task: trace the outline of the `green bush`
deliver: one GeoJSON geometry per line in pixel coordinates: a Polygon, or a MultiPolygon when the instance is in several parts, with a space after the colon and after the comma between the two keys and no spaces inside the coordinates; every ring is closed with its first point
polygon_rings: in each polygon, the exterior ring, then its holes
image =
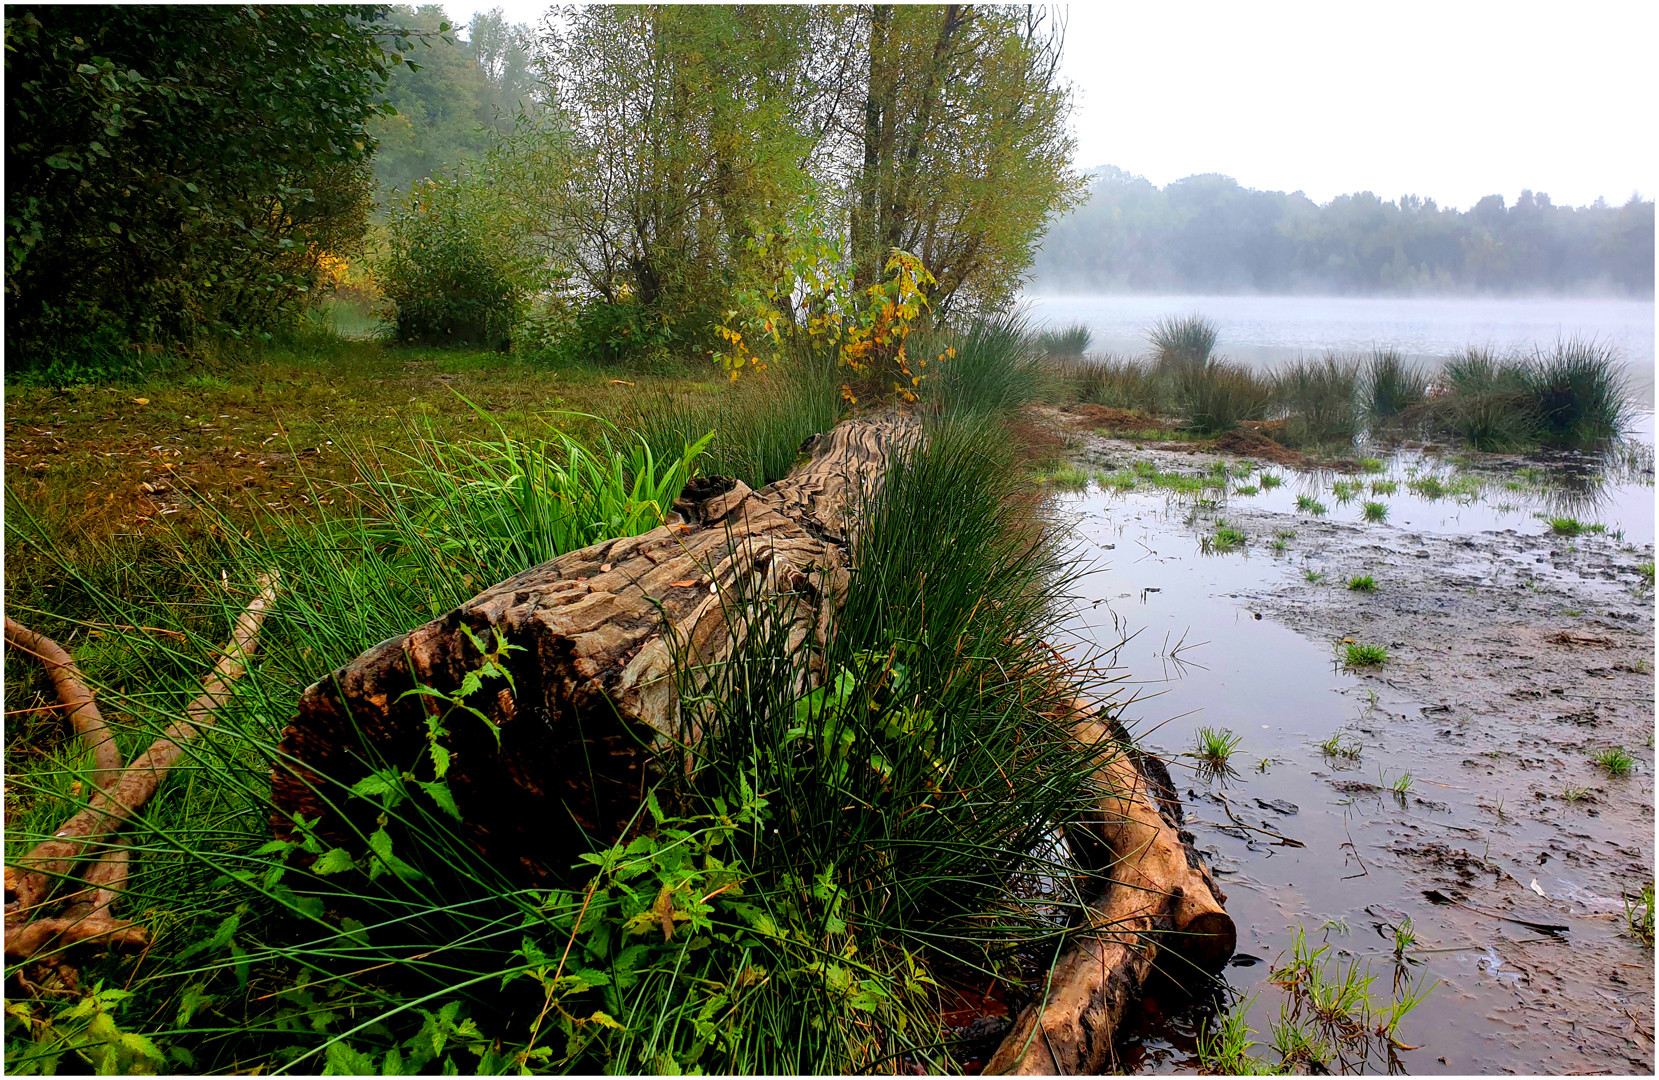
{"type": "Polygon", "coordinates": [[[389,249],[378,268],[384,293],[397,307],[393,336],[399,342],[425,344],[481,344],[502,349],[510,343],[532,292],[542,284],[545,276],[526,230],[506,202],[475,178],[441,177],[421,181],[407,194],[393,199],[389,208],[389,249]]]}

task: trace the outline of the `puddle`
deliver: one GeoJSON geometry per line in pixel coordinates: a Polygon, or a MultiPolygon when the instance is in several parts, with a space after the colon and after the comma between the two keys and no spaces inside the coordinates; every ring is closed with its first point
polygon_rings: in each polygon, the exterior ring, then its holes
{"type": "MultiPolygon", "coordinates": [[[[1653,475],[1639,467],[1590,478],[1598,509],[1574,516],[1609,529],[1568,543],[1533,514],[1555,512],[1563,489],[1510,466],[1480,470],[1488,494],[1460,503],[1407,492],[1407,481],[1454,471],[1418,453],[1396,454],[1373,476],[1302,475],[1281,468],[1282,487],[1252,496],[1172,495],[1151,487],[1056,496],[1097,572],[1082,579],[1075,633],[1099,646],[1121,645],[1123,721],[1171,764],[1198,847],[1215,871],[1241,935],[1220,1004],[1245,1009],[1263,1061],[1279,1060],[1267,1046],[1285,994],[1268,980],[1301,926],[1314,946],[1370,966],[1374,999],[1385,1005],[1393,987],[1438,982],[1427,1001],[1404,1020],[1399,1038],[1417,1048],[1358,1067],[1426,1072],[1652,1071],[1653,954],[1624,935],[1622,889],[1653,881],[1652,664],[1652,592],[1632,583],[1652,555],[1653,475]],[[1241,738],[1227,778],[1203,780],[1190,755],[1201,727],[1225,728],[1241,738]],[[1359,498],[1344,506],[1329,496],[1333,482],[1396,481],[1387,524],[1364,523],[1359,498]],[[1334,582],[1359,558],[1374,560],[1382,590],[1369,598],[1303,577],[1307,565],[1327,566],[1334,582]],[[1349,633],[1389,645],[1392,659],[1378,671],[1346,670],[1336,650],[1349,633]],[[1638,760],[1633,776],[1611,780],[1586,760],[1590,747],[1621,739],[1638,760]],[[1597,605],[1577,634],[1609,646],[1550,644],[1553,613],[1597,605]],[[1219,521],[1238,522],[1248,539],[1240,549],[1218,554],[1211,543],[1219,521]],[[1393,930],[1409,917],[1417,942],[1397,959],[1393,930]],[[1326,502],[1323,520],[1295,510],[1298,494],[1326,502]],[[1564,934],[1541,933],[1506,918],[1568,926],[1564,934]],[[1333,735],[1358,758],[1323,752],[1333,735]],[[1276,551],[1269,541],[1286,530],[1298,534],[1276,551]]],[[[1146,1025],[1119,1048],[1129,1072],[1197,1068],[1196,1033],[1213,1004],[1185,1003],[1171,1016],[1152,1001],[1146,1025]]],[[[1097,469],[1155,457],[1168,470],[1184,455],[1137,453],[1130,444],[1090,436],[1078,460],[1097,469]]],[[[1184,466],[1194,476],[1211,468],[1203,459],[1184,466]]]]}

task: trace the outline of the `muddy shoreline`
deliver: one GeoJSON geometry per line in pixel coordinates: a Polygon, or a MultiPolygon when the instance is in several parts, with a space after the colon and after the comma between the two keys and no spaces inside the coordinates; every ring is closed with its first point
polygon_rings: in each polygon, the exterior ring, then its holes
{"type": "MultiPolygon", "coordinates": [[[[1653,1072],[1654,953],[1628,933],[1624,899],[1654,880],[1654,610],[1651,543],[1628,542],[1619,530],[1568,537],[1514,528],[1445,532],[1398,523],[1365,523],[1259,508],[1249,498],[1224,497],[1181,510],[1179,523],[1195,544],[1222,519],[1247,538],[1242,552],[1220,556],[1250,563],[1235,583],[1216,570],[1208,599],[1220,617],[1268,620],[1329,651],[1350,711],[1337,727],[1285,716],[1290,748],[1227,796],[1234,807],[1261,798],[1263,824],[1306,831],[1312,849],[1334,821],[1348,834],[1337,859],[1289,874],[1285,855],[1231,841],[1212,786],[1184,783],[1201,845],[1248,889],[1293,897],[1307,919],[1326,918],[1342,932],[1325,934],[1339,952],[1375,956],[1377,941],[1345,936],[1355,922],[1369,918],[1379,931],[1410,914],[1421,939],[1407,973],[1437,980],[1407,1068],[1421,1072],[1653,1072]],[[1390,658],[1381,668],[1348,670],[1337,659],[1344,639],[1386,646],[1390,658]],[[1315,796],[1294,818],[1270,812],[1272,789],[1292,776],[1315,796]],[[1590,755],[1616,745],[1636,759],[1629,776],[1613,776],[1590,755]],[[1322,754],[1314,747],[1334,733],[1364,749],[1356,760],[1322,754]],[[1362,878],[1340,895],[1315,877],[1333,873],[1362,878]],[[1541,933],[1497,916],[1565,926],[1565,933],[1541,933]],[[1374,577],[1376,592],[1351,591],[1344,583],[1358,574],[1374,577]],[[1390,784],[1409,771],[1410,788],[1397,794],[1390,784]],[[1472,907],[1433,902],[1430,892],[1472,907]]],[[[1079,467],[1105,472],[1143,465],[1194,476],[1245,460],[1238,455],[1147,445],[1072,430],[1071,457],[1079,467]]],[[[1146,1069],[1193,1065],[1178,1018],[1130,1040],[1125,1064],[1146,1069]]],[[[1152,511],[1104,496],[1081,499],[1106,524],[1151,520],[1152,511]]],[[[1269,926],[1240,945],[1268,964],[1285,931],[1269,926]]],[[[1145,528],[1140,547],[1170,546],[1169,533],[1145,528]]],[[[1273,720],[1271,702],[1247,718],[1273,720]]],[[[1224,700],[1208,710],[1225,719],[1224,700]]]]}

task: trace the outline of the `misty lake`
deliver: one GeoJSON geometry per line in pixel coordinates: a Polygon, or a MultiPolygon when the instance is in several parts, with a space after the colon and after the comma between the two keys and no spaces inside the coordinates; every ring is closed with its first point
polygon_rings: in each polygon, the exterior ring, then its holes
{"type": "Polygon", "coordinates": [[[1456,298],[1263,296],[1027,295],[1033,323],[1059,326],[1081,321],[1092,331],[1091,353],[1140,354],[1147,349],[1146,332],[1160,318],[1200,313],[1220,326],[1218,353],[1260,368],[1270,368],[1287,359],[1329,350],[1356,352],[1389,345],[1414,358],[1439,360],[1471,344],[1506,351],[1550,347],[1558,338],[1585,337],[1616,347],[1631,366],[1631,385],[1639,404],[1654,407],[1655,305],[1651,300],[1558,298],[1456,298]]]}

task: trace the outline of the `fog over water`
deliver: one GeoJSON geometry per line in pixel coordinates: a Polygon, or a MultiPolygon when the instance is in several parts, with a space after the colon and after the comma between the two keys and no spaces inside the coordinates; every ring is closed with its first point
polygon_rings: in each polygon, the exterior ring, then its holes
{"type": "Polygon", "coordinates": [[[1440,360],[1468,346],[1485,346],[1503,352],[1550,348],[1556,340],[1579,336],[1616,347],[1630,366],[1631,389],[1642,408],[1654,408],[1655,302],[1636,299],[1392,297],[1075,295],[1028,295],[1025,299],[1035,325],[1081,323],[1090,327],[1092,354],[1139,355],[1147,350],[1146,331],[1161,318],[1199,313],[1215,322],[1221,330],[1216,352],[1265,371],[1299,355],[1316,355],[1327,349],[1356,353],[1378,346],[1393,346],[1407,356],[1427,361],[1440,360]]]}

